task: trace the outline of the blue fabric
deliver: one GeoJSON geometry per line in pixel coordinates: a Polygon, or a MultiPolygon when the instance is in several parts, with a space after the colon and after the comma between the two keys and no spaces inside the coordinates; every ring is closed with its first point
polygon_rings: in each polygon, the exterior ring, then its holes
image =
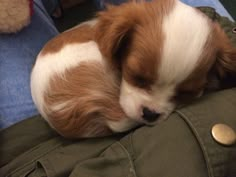
{"type": "Polygon", "coordinates": [[[34,12],[29,26],[19,32],[15,34],[0,34],[0,102],[0,129],[5,128],[19,121],[34,115],[38,113],[32,101],[30,90],[30,75],[33,64],[38,53],[46,42],[51,38],[57,34],[58,32],[49,16],[43,6],[40,0],[36,0],[34,3],[34,12]]]}
{"type": "MultiPolygon", "coordinates": [[[[220,2],[219,0],[180,0],[183,2],[189,5],[194,7],[203,6],[207,6],[215,8],[216,10],[220,15],[228,17],[232,20],[233,19],[220,2]]],[[[99,9],[103,9],[105,8],[105,4],[113,4],[117,5],[127,1],[128,0],[94,0],[96,4],[99,9]]]]}

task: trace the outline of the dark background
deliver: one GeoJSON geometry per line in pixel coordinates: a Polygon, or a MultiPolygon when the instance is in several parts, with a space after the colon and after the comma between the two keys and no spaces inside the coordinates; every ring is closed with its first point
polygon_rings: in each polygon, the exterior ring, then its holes
{"type": "MultiPolygon", "coordinates": [[[[76,25],[81,22],[93,18],[91,17],[95,17],[95,15],[98,10],[93,0],[86,0],[71,8],[64,10],[64,14],[62,18],[54,19],[56,25],[59,31],[61,32],[76,25]]],[[[220,1],[229,12],[234,19],[236,20],[236,0],[220,0],[220,1]]]]}

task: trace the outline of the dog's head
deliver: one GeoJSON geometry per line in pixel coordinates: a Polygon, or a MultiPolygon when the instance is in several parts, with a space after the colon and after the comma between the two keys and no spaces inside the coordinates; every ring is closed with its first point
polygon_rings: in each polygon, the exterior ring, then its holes
{"type": "Polygon", "coordinates": [[[209,19],[199,11],[180,2],[175,0],[160,0],[151,2],[127,3],[117,7],[109,7],[106,11],[99,13],[99,20],[96,26],[96,30],[95,37],[101,51],[104,56],[114,69],[118,69],[122,73],[122,78],[120,96],[120,103],[126,114],[131,118],[141,122],[151,123],[160,118],[165,118],[176,106],[180,102],[184,100],[191,100],[201,95],[210,83],[215,74],[223,81],[229,75],[235,78],[236,66],[236,49],[232,45],[219,25],[209,19]]]}

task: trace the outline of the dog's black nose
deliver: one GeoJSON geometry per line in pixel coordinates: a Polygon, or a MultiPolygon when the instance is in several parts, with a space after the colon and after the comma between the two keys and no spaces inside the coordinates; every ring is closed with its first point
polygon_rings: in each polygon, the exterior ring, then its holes
{"type": "Polygon", "coordinates": [[[150,123],[156,121],[160,115],[160,113],[158,113],[149,109],[145,107],[143,109],[143,116],[142,116],[144,120],[145,120],[150,123]]]}

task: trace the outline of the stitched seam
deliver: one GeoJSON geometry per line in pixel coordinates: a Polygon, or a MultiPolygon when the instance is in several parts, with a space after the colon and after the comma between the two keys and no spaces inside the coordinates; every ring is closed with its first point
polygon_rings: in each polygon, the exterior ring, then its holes
{"type": "Polygon", "coordinates": [[[36,162],[39,163],[41,165],[47,176],[53,176],[51,175],[56,174],[56,170],[55,169],[52,165],[48,159],[43,159],[45,160],[40,161],[40,159],[36,162]]]}
{"type": "Polygon", "coordinates": [[[132,158],[126,148],[118,141],[117,144],[120,145],[120,146],[125,153],[129,160],[131,168],[132,168],[133,172],[132,174],[134,174],[134,177],[137,177],[136,171],[133,163],[132,158]]]}
{"type": "MultiPolygon", "coordinates": [[[[59,147],[62,143],[59,143],[57,144],[49,150],[39,155],[34,158],[32,158],[34,159],[30,161],[25,163],[24,165],[18,168],[17,168],[8,174],[7,176],[10,176],[26,167],[27,166],[35,162],[40,158],[44,156],[54,150],[59,147]]],[[[29,153],[33,151],[34,150],[30,151],[29,153]]],[[[35,149],[37,149],[36,147],[35,149]]]]}
{"type": "Polygon", "coordinates": [[[210,177],[214,177],[213,169],[211,167],[210,159],[209,159],[207,151],[205,146],[204,145],[203,141],[201,137],[198,133],[198,132],[191,122],[192,121],[189,121],[185,114],[184,115],[181,111],[177,110],[175,112],[180,115],[191,128],[192,131],[198,141],[199,144],[202,150],[206,163],[208,171],[208,173],[210,177]]]}
{"type": "Polygon", "coordinates": [[[135,132],[132,132],[129,139],[131,146],[132,154],[132,158],[135,158],[136,157],[136,153],[134,149],[133,138],[133,133],[135,132]]]}
{"type": "Polygon", "coordinates": [[[111,148],[115,143],[116,145],[117,141],[114,141],[114,142],[105,148],[104,149],[98,156],[104,156],[104,154],[108,148],[111,148]]]}

